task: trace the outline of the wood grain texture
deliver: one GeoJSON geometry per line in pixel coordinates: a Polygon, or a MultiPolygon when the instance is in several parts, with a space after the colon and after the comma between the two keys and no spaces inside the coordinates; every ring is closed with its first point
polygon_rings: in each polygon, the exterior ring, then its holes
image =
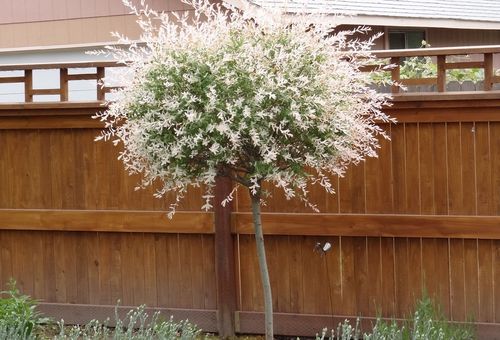
{"type": "Polygon", "coordinates": [[[197,309],[214,308],[216,304],[215,278],[212,265],[206,265],[205,258],[214,258],[213,238],[206,238],[202,235],[170,234],[114,233],[80,232],[15,231],[1,230],[0,235],[0,281],[4,286],[11,277],[15,279],[20,290],[36,299],[54,303],[89,304],[115,305],[119,299],[125,305],[135,306],[145,304],[149,306],[178,307],[197,309]],[[160,242],[167,247],[163,251],[154,244],[160,242]],[[166,271],[170,274],[167,278],[159,274],[166,271]],[[202,239],[206,246],[201,247],[202,239]]]}
{"type": "MultiPolygon", "coordinates": [[[[465,238],[500,239],[500,230],[498,226],[500,222],[500,217],[494,216],[449,216],[435,215],[431,216],[421,215],[346,214],[295,214],[263,213],[262,217],[264,233],[268,235],[315,235],[320,236],[324,235],[347,236],[370,236],[377,237],[381,236],[408,237],[459,238],[465,238]]],[[[253,234],[251,215],[247,213],[235,213],[233,231],[240,234],[253,234]]]]}
{"type": "Polygon", "coordinates": [[[195,212],[177,212],[172,220],[168,219],[165,212],[140,211],[80,210],[69,210],[63,209],[59,210],[25,209],[0,209],[0,229],[9,230],[45,230],[78,231],[121,232],[151,232],[209,234],[213,232],[213,217],[211,213],[195,212]]]}

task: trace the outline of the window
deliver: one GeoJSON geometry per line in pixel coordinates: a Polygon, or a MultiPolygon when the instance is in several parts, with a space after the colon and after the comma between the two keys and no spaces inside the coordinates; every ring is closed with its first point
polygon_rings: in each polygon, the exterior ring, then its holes
{"type": "Polygon", "coordinates": [[[401,30],[388,31],[389,43],[389,49],[399,49],[420,48],[422,45],[422,41],[426,40],[425,35],[425,30],[409,30],[405,31],[401,30]]]}

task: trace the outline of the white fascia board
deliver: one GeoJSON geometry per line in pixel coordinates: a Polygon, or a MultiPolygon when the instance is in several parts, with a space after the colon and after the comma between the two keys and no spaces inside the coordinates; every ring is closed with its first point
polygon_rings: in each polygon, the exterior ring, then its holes
{"type": "MultiPolygon", "coordinates": [[[[405,17],[383,16],[353,15],[321,15],[320,20],[326,23],[331,23],[332,26],[345,25],[385,26],[400,27],[442,28],[463,29],[492,30],[500,30],[500,22],[462,20],[452,19],[430,18],[419,18],[405,17]]],[[[261,7],[244,0],[225,0],[222,2],[243,10],[250,8],[253,9],[258,9],[261,7]]]]}
{"type": "Polygon", "coordinates": [[[448,19],[426,18],[409,18],[382,16],[358,16],[325,16],[322,18],[333,25],[354,25],[377,26],[405,27],[438,28],[465,29],[488,30],[500,30],[500,22],[475,21],[471,21],[448,19]]]}

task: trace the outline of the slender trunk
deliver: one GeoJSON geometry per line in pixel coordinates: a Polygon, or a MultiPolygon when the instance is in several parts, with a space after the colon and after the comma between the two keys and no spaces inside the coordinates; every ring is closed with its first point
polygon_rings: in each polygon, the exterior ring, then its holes
{"type": "Polygon", "coordinates": [[[263,290],[265,307],[265,328],[266,340],[273,340],[273,317],[272,294],[267,263],[264,242],[261,219],[260,198],[260,191],[254,195],[250,192],[255,233],[257,252],[261,277],[261,281],[263,290]]]}

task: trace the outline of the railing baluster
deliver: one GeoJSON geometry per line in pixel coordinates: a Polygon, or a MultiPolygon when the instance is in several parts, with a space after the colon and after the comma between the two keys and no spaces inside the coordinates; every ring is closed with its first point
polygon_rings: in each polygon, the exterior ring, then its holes
{"type": "Polygon", "coordinates": [[[32,102],[33,100],[33,72],[31,69],[27,69],[25,70],[24,71],[24,82],[25,98],[25,102],[32,102]]]}
{"type": "Polygon", "coordinates": [[[103,78],[105,77],[105,68],[103,67],[97,67],[97,100],[100,101],[104,101],[105,99],[105,93],[104,84],[101,85],[101,82],[103,82],[103,78]]]}
{"type": "Polygon", "coordinates": [[[493,54],[491,53],[485,53],[484,56],[484,81],[483,90],[486,91],[490,91],[492,90],[493,78],[494,74],[493,73],[493,54]]]}
{"type": "Polygon", "coordinates": [[[437,57],[437,91],[440,92],[445,92],[446,88],[446,55],[440,55],[438,56],[437,57]]]}
{"type": "Polygon", "coordinates": [[[60,101],[65,102],[63,101],[68,101],[68,69],[66,68],[61,68],[60,71],[60,101]]]}
{"type": "Polygon", "coordinates": [[[400,66],[401,58],[399,57],[391,57],[390,62],[392,64],[396,65],[396,67],[392,68],[391,71],[391,79],[393,83],[398,83],[391,86],[391,91],[394,95],[395,94],[399,93],[400,89],[399,83],[400,79],[400,66]]]}

